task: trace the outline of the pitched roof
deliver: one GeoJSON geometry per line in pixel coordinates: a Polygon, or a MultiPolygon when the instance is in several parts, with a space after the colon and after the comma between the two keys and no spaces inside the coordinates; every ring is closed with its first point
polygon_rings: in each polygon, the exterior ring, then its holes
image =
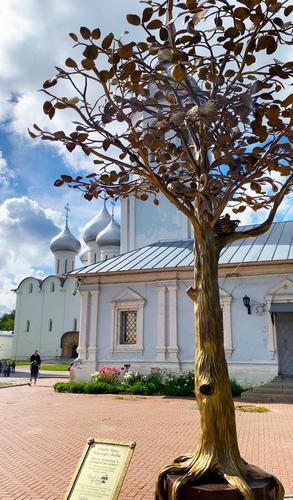
{"type": "MultiPolygon", "coordinates": [[[[160,241],[138,249],[133,250],[118,256],[74,270],[67,274],[78,275],[76,274],[88,275],[98,273],[121,272],[145,270],[168,269],[192,267],[193,263],[193,240],[177,240],[175,241],[160,241]]],[[[270,230],[264,234],[257,237],[253,237],[236,241],[226,246],[221,253],[219,264],[230,264],[276,261],[285,261],[293,259],[293,221],[273,223],[270,230]]],[[[245,230],[254,226],[244,226],[238,229],[245,230]]]]}

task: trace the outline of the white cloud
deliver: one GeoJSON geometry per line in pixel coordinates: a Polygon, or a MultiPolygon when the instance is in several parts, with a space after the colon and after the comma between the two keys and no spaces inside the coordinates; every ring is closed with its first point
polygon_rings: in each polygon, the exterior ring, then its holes
{"type": "MultiPolygon", "coordinates": [[[[126,20],[126,13],[141,10],[139,3],[134,6],[132,0],[124,0],[120,3],[115,0],[109,0],[105,2],[94,0],[87,0],[86,6],[82,0],[50,0],[50,2],[40,2],[36,0],[22,0],[20,5],[18,0],[1,0],[1,8],[0,29],[1,33],[0,48],[0,71],[2,75],[0,93],[0,119],[11,132],[27,139],[25,146],[29,148],[40,142],[31,140],[28,136],[27,129],[36,123],[42,127],[51,131],[63,130],[72,132],[70,111],[58,111],[51,122],[42,111],[42,105],[46,98],[43,93],[38,92],[45,80],[54,76],[55,66],[62,66],[68,56],[74,57],[73,40],[67,36],[69,32],[79,32],[80,26],[87,26],[91,28],[100,27],[104,36],[111,30],[119,35],[126,29],[131,29],[126,20]],[[115,16],[110,14],[115,11],[115,16]]],[[[92,169],[91,163],[81,150],[77,149],[71,154],[58,143],[45,143],[54,147],[69,166],[76,170],[88,172],[92,169]]],[[[65,81],[63,86],[58,83],[58,90],[65,86],[64,95],[72,95],[72,89],[65,81]]]]}
{"type": "Polygon", "coordinates": [[[20,5],[18,0],[1,0],[1,8],[0,29],[1,33],[0,52],[1,91],[0,98],[3,104],[0,116],[2,120],[9,118],[13,108],[12,126],[16,131],[21,116],[26,123],[25,127],[21,126],[19,132],[23,133],[29,124],[30,116],[34,124],[34,118],[39,116],[40,103],[43,99],[37,93],[43,82],[54,75],[54,66],[63,65],[66,58],[73,54],[72,49],[73,42],[68,36],[69,32],[79,32],[79,26],[88,26],[92,28],[100,26],[104,35],[108,33],[111,29],[119,34],[128,26],[125,17],[128,10],[133,10],[133,1],[127,0],[120,2],[109,0],[105,2],[97,2],[97,0],[87,0],[86,5],[80,0],[61,0],[50,0],[50,2],[40,2],[36,0],[22,0],[20,5]],[[111,22],[109,22],[110,12],[115,10],[115,16],[111,16],[111,22]]]}
{"type": "Polygon", "coordinates": [[[44,209],[37,202],[25,197],[7,199],[0,207],[0,303],[2,310],[7,309],[13,309],[15,305],[15,294],[11,292],[24,277],[31,276],[41,277],[45,275],[42,270],[42,266],[52,266],[53,258],[49,248],[49,241],[59,230],[56,223],[60,215],[51,209],[44,209]]]}
{"type": "Polygon", "coordinates": [[[9,170],[7,162],[3,155],[3,153],[0,149],[0,183],[2,187],[2,189],[6,189],[9,187],[10,183],[14,177],[13,171],[9,170]]]}

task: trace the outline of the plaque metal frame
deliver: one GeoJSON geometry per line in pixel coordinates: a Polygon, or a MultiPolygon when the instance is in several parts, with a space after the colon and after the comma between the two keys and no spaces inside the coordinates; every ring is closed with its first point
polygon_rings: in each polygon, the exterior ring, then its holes
{"type": "MultiPolygon", "coordinates": [[[[121,488],[127,472],[136,444],[137,443],[133,441],[129,442],[124,442],[112,440],[89,438],[85,447],[82,453],[81,457],[75,470],[69,486],[66,491],[64,498],[64,500],[71,500],[73,497],[75,488],[77,487],[79,477],[83,469],[86,465],[87,460],[90,454],[90,451],[93,444],[103,444],[111,446],[123,447],[127,447],[128,451],[124,460],[123,467],[120,472],[119,477],[116,483],[115,490],[111,496],[106,496],[103,498],[110,500],[117,500],[121,488]]],[[[96,498],[101,498],[100,496],[96,498]]]]}

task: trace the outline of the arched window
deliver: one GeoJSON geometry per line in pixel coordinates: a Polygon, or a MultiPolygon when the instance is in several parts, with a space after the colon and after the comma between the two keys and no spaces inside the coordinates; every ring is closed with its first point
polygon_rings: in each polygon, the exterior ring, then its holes
{"type": "Polygon", "coordinates": [[[31,293],[33,292],[33,284],[31,283],[29,283],[28,292],[31,293]]]}
{"type": "Polygon", "coordinates": [[[53,292],[55,291],[55,284],[53,281],[50,286],[50,291],[53,292]]]}
{"type": "Polygon", "coordinates": [[[74,318],[73,323],[73,331],[77,331],[77,320],[78,319],[74,318]]]}
{"type": "Polygon", "coordinates": [[[52,319],[49,319],[48,330],[50,333],[52,331],[53,327],[53,323],[52,319]]]}
{"type": "Polygon", "coordinates": [[[30,322],[28,319],[26,322],[26,327],[25,331],[28,332],[30,331],[30,322]]]}
{"type": "Polygon", "coordinates": [[[67,270],[67,259],[65,259],[65,267],[64,271],[66,274],[67,270]]]}
{"type": "Polygon", "coordinates": [[[57,263],[57,274],[59,274],[60,262],[58,258],[57,263]]]}

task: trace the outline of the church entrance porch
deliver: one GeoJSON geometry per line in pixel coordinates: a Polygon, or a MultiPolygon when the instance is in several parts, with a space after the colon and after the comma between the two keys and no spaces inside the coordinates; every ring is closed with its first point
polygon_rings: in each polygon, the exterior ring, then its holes
{"type": "Polygon", "coordinates": [[[278,359],[278,372],[279,376],[286,377],[293,377],[293,312],[275,312],[276,332],[277,345],[278,359]]]}
{"type": "Polygon", "coordinates": [[[73,331],[72,332],[68,332],[64,333],[61,339],[61,343],[60,346],[62,350],[61,355],[62,357],[67,358],[71,358],[76,359],[74,358],[78,357],[77,348],[79,340],[79,332],[73,331]]]}

